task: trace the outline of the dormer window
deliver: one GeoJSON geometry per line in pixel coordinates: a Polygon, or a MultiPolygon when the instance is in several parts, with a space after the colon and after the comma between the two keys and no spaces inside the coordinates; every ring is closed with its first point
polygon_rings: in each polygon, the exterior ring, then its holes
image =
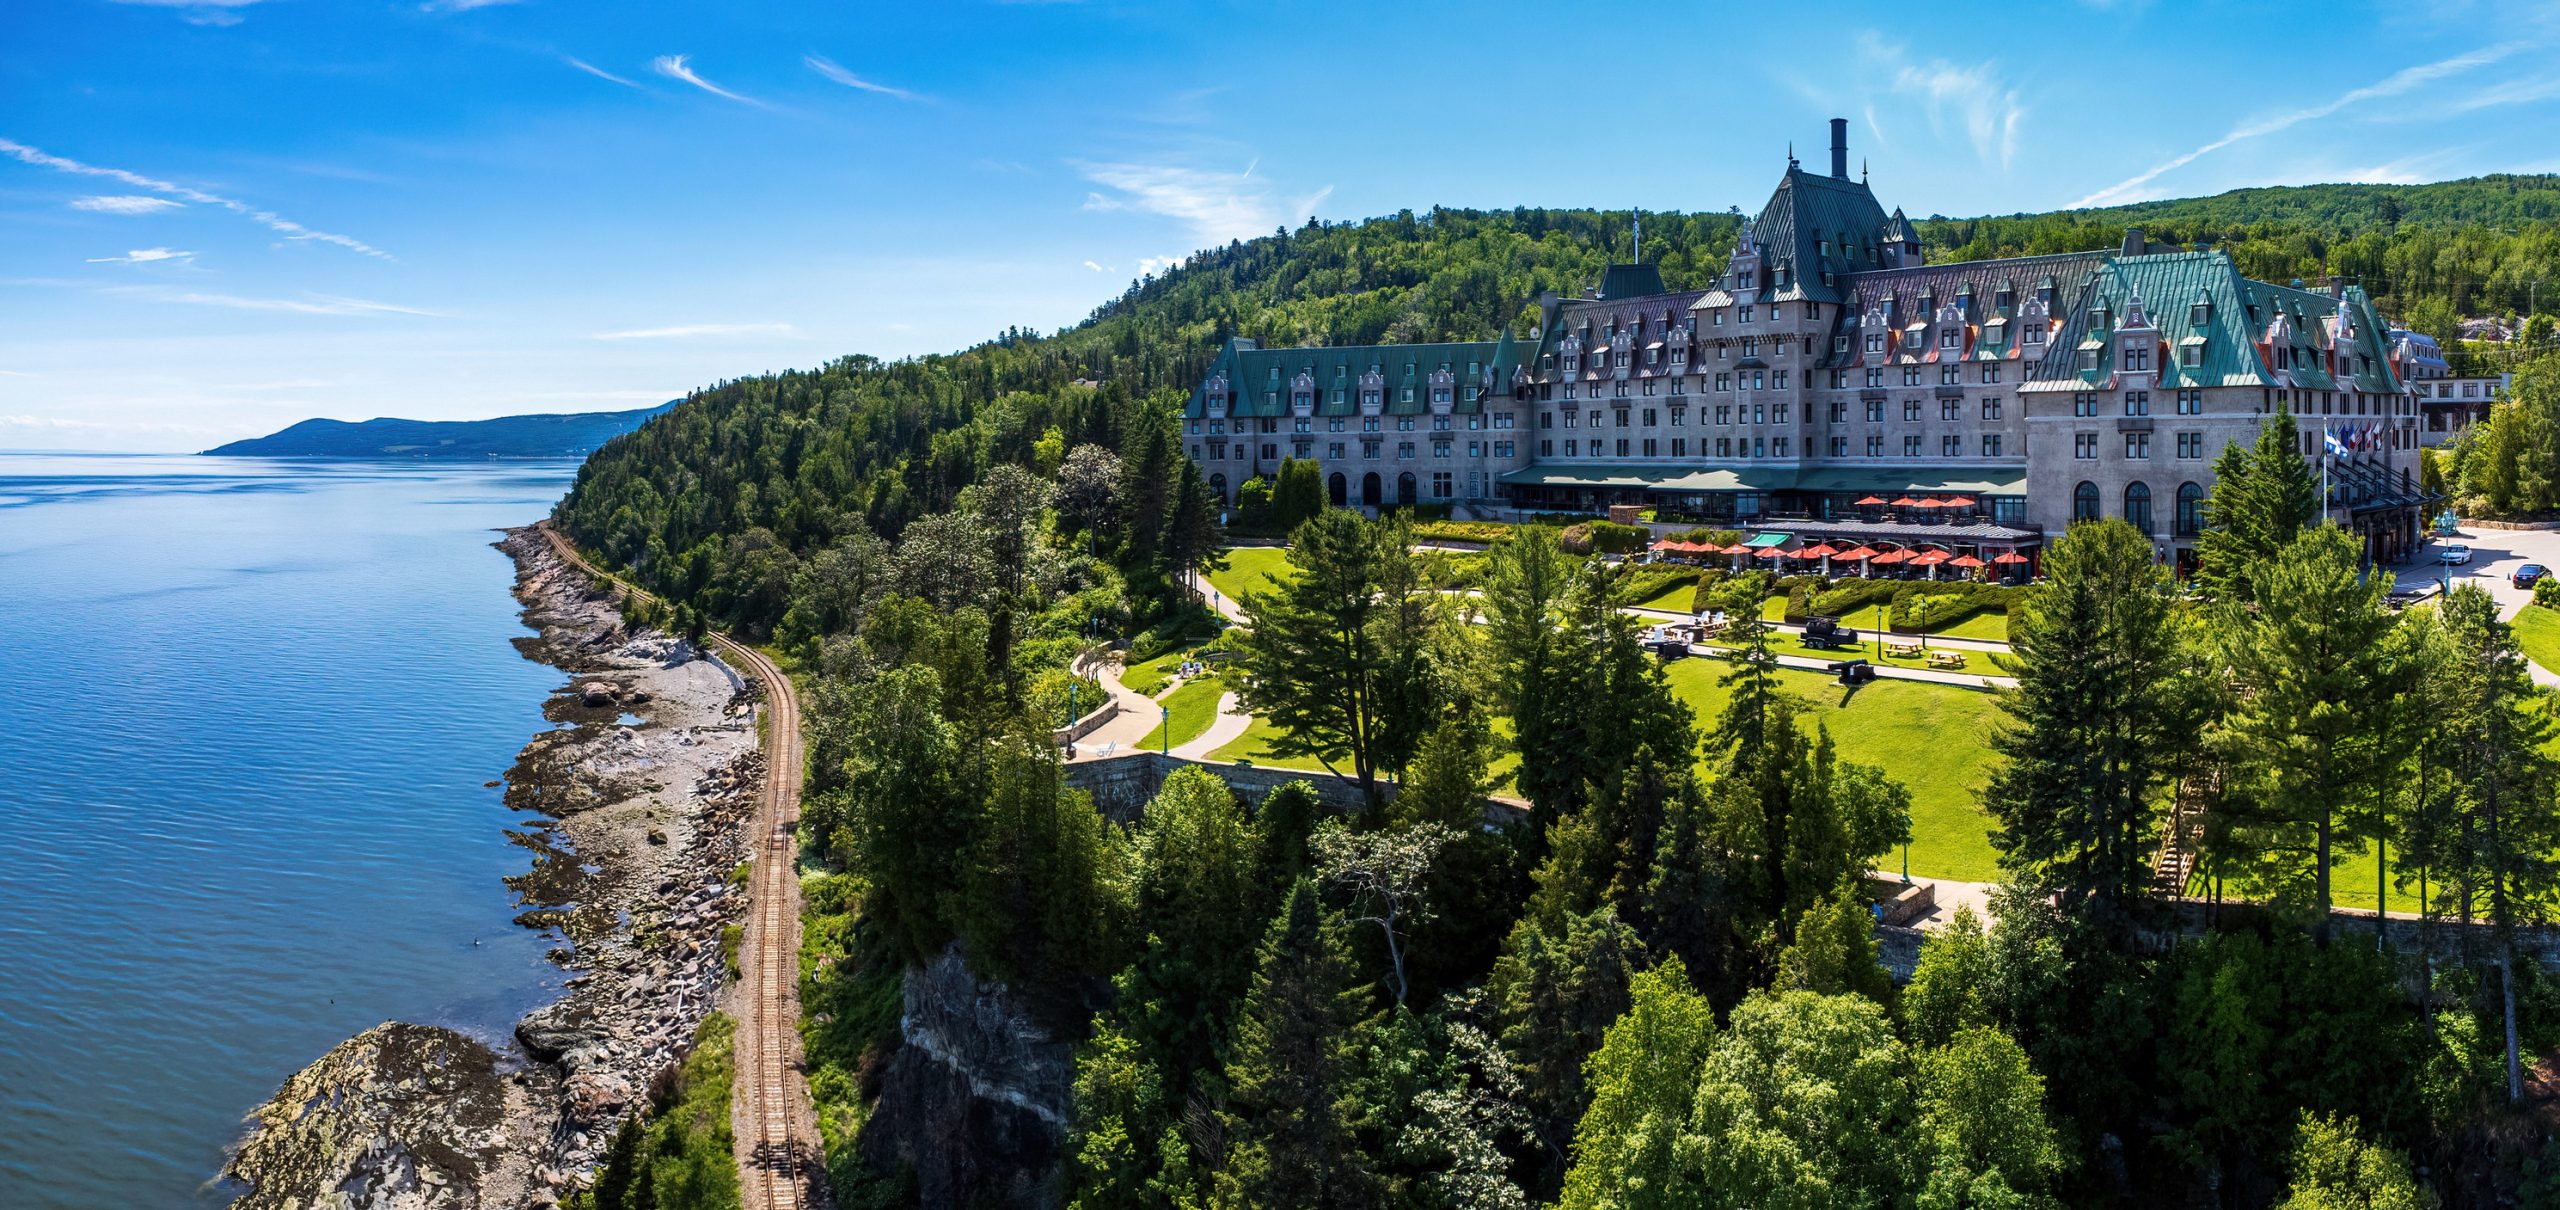
{"type": "Polygon", "coordinates": [[[2191,306],[2189,320],[2190,326],[2205,326],[2210,320],[2212,308],[2209,301],[2200,300],[2191,306]]]}
{"type": "Polygon", "coordinates": [[[2025,343],[2030,344],[2041,344],[2045,342],[2046,330],[2041,324],[2028,326],[2025,330],[2025,343]]]}

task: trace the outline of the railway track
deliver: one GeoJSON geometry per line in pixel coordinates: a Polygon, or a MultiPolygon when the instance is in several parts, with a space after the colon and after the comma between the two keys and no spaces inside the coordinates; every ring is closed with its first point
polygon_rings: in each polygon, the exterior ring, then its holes
{"type": "MultiPolygon", "coordinates": [[[[765,687],[767,764],[765,790],[755,819],[749,914],[742,943],[742,1012],[736,1040],[733,1122],[745,1210],[797,1210],[824,1204],[820,1151],[800,1054],[797,950],[800,916],[795,835],[804,762],[799,706],[792,681],[760,651],[715,634],[707,640],[720,655],[765,687]]],[[[544,521],[539,528],[562,559],[642,600],[656,601],[654,595],[599,570],[544,521]]]]}

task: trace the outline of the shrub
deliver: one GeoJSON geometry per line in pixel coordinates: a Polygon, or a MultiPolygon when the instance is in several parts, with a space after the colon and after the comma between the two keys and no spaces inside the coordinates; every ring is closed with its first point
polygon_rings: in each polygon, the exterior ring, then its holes
{"type": "Polygon", "coordinates": [[[1644,564],[1632,568],[1621,577],[1613,591],[1613,599],[1620,605],[1633,605],[1648,601],[1671,590],[1676,586],[1695,582],[1701,576],[1698,568],[1679,564],[1644,564]]]}
{"type": "Polygon", "coordinates": [[[1958,582],[1938,584],[1905,583],[1894,597],[1889,623],[1895,631],[1918,632],[1922,627],[1922,603],[1926,603],[1926,628],[1933,633],[1984,611],[2006,613],[2023,590],[2006,586],[1958,582]]]}
{"type": "Polygon", "coordinates": [[[2547,608],[2560,608],[2560,579],[2547,575],[2535,582],[2532,592],[2532,603],[2547,608]]]}
{"type": "Polygon", "coordinates": [[[1586,521],[1568,527],[1559,534],[1559,545],[1568,553],[1583,555],[1597,553],[1622,555],[1644,549],[1650,540],[1650,531],[1643,527],[1603,521],[1586,521]]]}
{"type": "Polygon", "coordinates": [[[1482,521],[1418,520],[1414,526],[1414,534],[1418,541],[1452,541],[1494,543],[1508,540],[1516,527],[1506,523],[1482,521]]]}

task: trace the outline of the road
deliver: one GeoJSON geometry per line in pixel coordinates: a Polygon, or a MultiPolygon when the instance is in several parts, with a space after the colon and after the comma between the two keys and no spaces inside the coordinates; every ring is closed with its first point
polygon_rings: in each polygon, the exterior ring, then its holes
{"type": "MultiPolygon", "coordinates": [[[[795,830],[804,764],[799,704],[793,682],[759,650],[715,634],[707,639],[716,652],[765,689],[766,784],[753,829],[750,906],[740,953],[743,1011],[738,1015],[732,1117],[744,1210],[794,1210],[823,1203],[823,1168],[813,1105],[807,1089],[799,1036],[798,963],[800,904],[795,830]]],[[[562,559],[642,600],[655,601],[653,594],[601,571],[545,522],[539,527],[562,559]]]]}
{"type": "MultiPolygon", "coordinates": [[[[2436,562],[2445,542],[2437,541],[2423,547],[2412,560],[2387,568],[2401,586],[2412,587],[2441,582],[2449,586],[2473,582],[2487,589],[2500,606],[2500,616],[2511,620],[2531,599],[2531,591],[2513,587],[2512,574],[2525,563],[2539,563],[2548,569],[2560,569],[2560,531],[2498,530],[2465,525],[2451,541],[2472,547],[2473,557],[2469,564],[2449,567],[2436,562]]],[[[2538,684],[2560,687],[2560,674],[2528,661],[2527,667],[2538,684]]]]}

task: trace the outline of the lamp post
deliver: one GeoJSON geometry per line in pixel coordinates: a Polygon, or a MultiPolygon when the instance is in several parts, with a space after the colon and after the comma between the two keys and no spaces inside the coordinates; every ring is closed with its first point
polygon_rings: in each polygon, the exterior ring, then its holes
{"type": "Polygon", "coordinates": [[[1902,858],[1901,881],[1907,887],[1911,882],[1908,859],[1909,843],[1906,839],[1902,846],[1902,858]]]}
{"type": "Polygon", "coordinates": [[[1160,707],[1160,752],[1164,755],[1169,756],[1170,738],[1169,705],[1160,707]]]}
{"type": "Polygon", "coordinates": [[[1885,607],[1883,602],[1879,601],[1876,606],[1876,636],[1875,645],[1876,659],[1883,660],[1883,639],[1885,623],[1885,607]]]}

